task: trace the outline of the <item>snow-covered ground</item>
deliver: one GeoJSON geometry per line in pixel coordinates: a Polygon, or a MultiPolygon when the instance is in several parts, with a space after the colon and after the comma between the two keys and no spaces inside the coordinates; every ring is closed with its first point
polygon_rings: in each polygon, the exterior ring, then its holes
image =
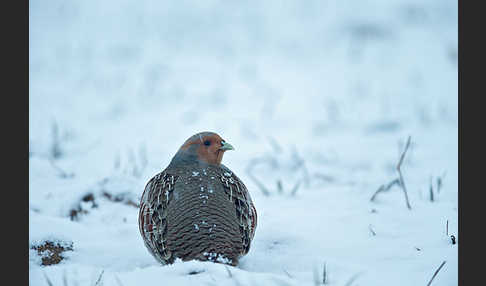
{"type": "Polygon", "coordinates": [[[64,252],[64,259],[57,265],[43,266],[36,250],[30,250],[29,273],[30,285],[48,285],[46,277],[55,285],[145,285],[314,285],[322,282],[324,264],[327,285],[426,285],[442,261],[447,261],[431,285],[457,285],[458,237],[457,1],[430,0],[316,1],[103,1],[31,0],[29,11],[29,155],[29,249],[48,240],[72,244],[73,250],[64,252]],[[146,182],[166,166],[184,140],[198,131],[215,131],[237,149],[226,154],[223,160],[248,186],[258,212],[258,226],[249,254],[235,267],[193,261],[161,267],[144,247],[137,225],[138,208],[126,202],[138,202],[146,182]],[[403,192],[397,185],[369,200],[378,188],[398,178],[396,167],[409,135],[412,142],[401,168],[412,209],[407,209],[403,192]],[[272,193],[267,197],[250,176],[250,172],[272,193]],[[431,181],[435,201],[429,200],[431,181]],[[79,212],[72,221],[71,210],[79,212]],[[453,245],[450,235],[454,235],[457,243],[453,245]]]}

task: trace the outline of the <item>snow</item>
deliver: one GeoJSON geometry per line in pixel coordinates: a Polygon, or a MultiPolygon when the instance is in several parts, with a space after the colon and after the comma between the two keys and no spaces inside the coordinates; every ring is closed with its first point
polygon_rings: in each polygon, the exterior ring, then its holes
{"type": "Polygon", "coordinates": [[[151,283],[175,285],[315,285],[326,266],[326,285],[344,285],[354,278],[352,285],[426,285],[442,261],[447,261],[431,285],[458,285],[458,154],[457,1],[261,1],[239,2],[217,1],[94,1],[32,0],[29,7],[29,248],[47,241],[72,244],[73,251],[64,252],[65,258],[58,265],[42,266],[36,250],[29,250],[29,285],[48,285],[44,274],[56,285],[95,285],[140,285],[151,283]],[[160,266],[145,248],[138,229],[138,208],[127,202],[138,202],[149,179],[164,169],[187,138],[200,131],[214,131],[237,149],[226,152],[222,162],[246,184],[258,212],[258,224],[250,252],[234,267],[216,263],[192,261],[160,266]],[[409,135],[412,142],[401,168],[412,209],[406,207],[403,191],[396,185],[369,201],[378,188],[398,178],[396,167],[409,135]],[[72,209],[80,210],[76,220],[69,219],[72,209]],[[91,192],[95,202],[82,200],[91,192]],[[433,186],[434,201],[430,201],[430,182],[433,186]],[[271,194],[267,197],[258,182],[271,194]],[[439,191],[437,184],[439,177],[443,181],[439,191]]]}

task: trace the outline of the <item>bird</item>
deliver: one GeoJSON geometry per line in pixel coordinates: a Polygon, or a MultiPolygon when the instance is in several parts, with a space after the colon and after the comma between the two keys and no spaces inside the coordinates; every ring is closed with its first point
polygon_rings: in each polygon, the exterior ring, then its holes
{"type": "Polygon", "coordinates": [[[248,253],[257,228],[257,213],[249,192],[241,179],[227,167],[221,163],[225,152],[234,149],[232,145],[221,138],[217,133],[207,131],[196,134],[188,138],[179,149],[165,169],[154,176],[148,181],[142,194],[138,218],[139,230],[145,246],[155,259],[162,265],[172,264],[178,259],[185,261],[193,260],[214,262],[233,266],[237,266],[241,257],[248,253]]]}

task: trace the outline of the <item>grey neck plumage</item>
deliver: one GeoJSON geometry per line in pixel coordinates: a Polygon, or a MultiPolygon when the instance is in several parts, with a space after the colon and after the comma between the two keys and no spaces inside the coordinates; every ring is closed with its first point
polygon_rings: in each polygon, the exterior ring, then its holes
{"type": "Polygon", "coordinates": [[[179,150],[174,156],[171,161],[169,165],[169,167],[175,167],[191,165],[199,165],[204,166],[208,165],[207,163],[199,160],[197,154],[197,147],[196,145],[192,145],[186,150],[179,150]]]}

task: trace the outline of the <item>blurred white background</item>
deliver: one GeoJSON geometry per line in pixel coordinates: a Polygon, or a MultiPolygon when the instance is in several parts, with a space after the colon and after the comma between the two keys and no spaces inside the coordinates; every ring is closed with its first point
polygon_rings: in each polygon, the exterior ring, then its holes
{"type": "MultiPolygon", "coordinates": [[[[111,285],[109,272],[118,273],[125,285],[136,285],[139,270],[149,277],[161,271],[146,251],[138,234],[135,208],[124,210],[110,205],[93,210],[77,223],[69,220],[69,212],[87,192],[99,193],[99,182],[109,179],[114,192],[128,192],[137,200],[149,178],[164,169],[181,144],[197,131],[215,131],[237,148],[222,161],[243,179],[256,203],[260,221],[252,251],[242,262],[241,277],[253,277],[259,272],[285,276],[286,283],[313,283],[313,267],[324,260],[335,262],[333,285],[343,285],[354,272],[363,272],[361,285],[409,285],[426,283],[447,252],[449,258],[442,285],[457,284],[457,250],[428,233],[440,233],[447,218],[452,230],[457,219],[457,128],[458,122],[457,29],[457,1],[385,1],[112,1],[30,0],[29,5],[29,129],[30,239],[31,243],[51,237],[74,241],[74,257],[63,265],[47,267],[52,279],[61,279],[61,270],[77,268],[80,273],[74,281],[92,281],[83,273],[105,268],[106,285],[111,285]],[[413,211],[406,210],[399,187],[382,196],[381,204],[373,205],[368,200],[379,186],[393,180],[398,157],[409,134],[413,143],[403,167],[413,211]],[[297,200],[278,195],[265,197],[246,172],[256,159],[271,163],[258,166],[260,178],[272,191],[280,179],[287,190],[304,176],[297,200]],[[400,255],[404,243],[410,242],[410,235],[424,238],[435,250],[415,259],[416,252],[400,255]],[[376,247],[389,250],[382,253],[359,239],[359,235],[370,236],[366,225],[384,223],[378,234],[390,231],[376,247]],[[445,182],[434,203],[428,200],[431,182],[440,177],[445,182]],[[115,233],[123,228],[125,241],[112,244],[113,237],[103,232],[109,224],[115,233]],[[281,238],[299,242],[283,247],[277,255],[267,251],[281,238]],[[321,214],[324,234],[314,233],[316,226],[311,220],[321,214]],[[96,244],[83,228],[100,230],[96,244]],[[286,226],[292,220],[303,227],[298,234],[286,226]],[[291,206],[296,208],[289,218],[281,212],[291,206]],[[368,216],[372,208],[378,209],[378,219],[368,216]],[[295,271],[292,279],[281,271],[284,266],[287,271],[295,271]],[[302,176],[298,162],[300,157],[306,168],[302,176]],[[381,269],[388,270],[378,278],[372,273],[381,269]],[[133,246],[137,247],[128,254],[119,249],[133,246]],[[359,257],[369,258],[365,266],[359,257]],[[331,216],[324,207],[334,208],[331,216]],[[125,228],[118,226],[125,217],[125,228]],[[394,225],[403,217],[404,224],[394,225]]],[[[31,263],[31,285],[44,285],[39,266],[31,263]]],[[[172,283],[189,283],[185,277],[173,277],[172,283]]],[[[268,285],[276,277],[257,276],[268,285]]],[[[225,270],[210,270],[213,275],[227,275],[225,270]]]]}

